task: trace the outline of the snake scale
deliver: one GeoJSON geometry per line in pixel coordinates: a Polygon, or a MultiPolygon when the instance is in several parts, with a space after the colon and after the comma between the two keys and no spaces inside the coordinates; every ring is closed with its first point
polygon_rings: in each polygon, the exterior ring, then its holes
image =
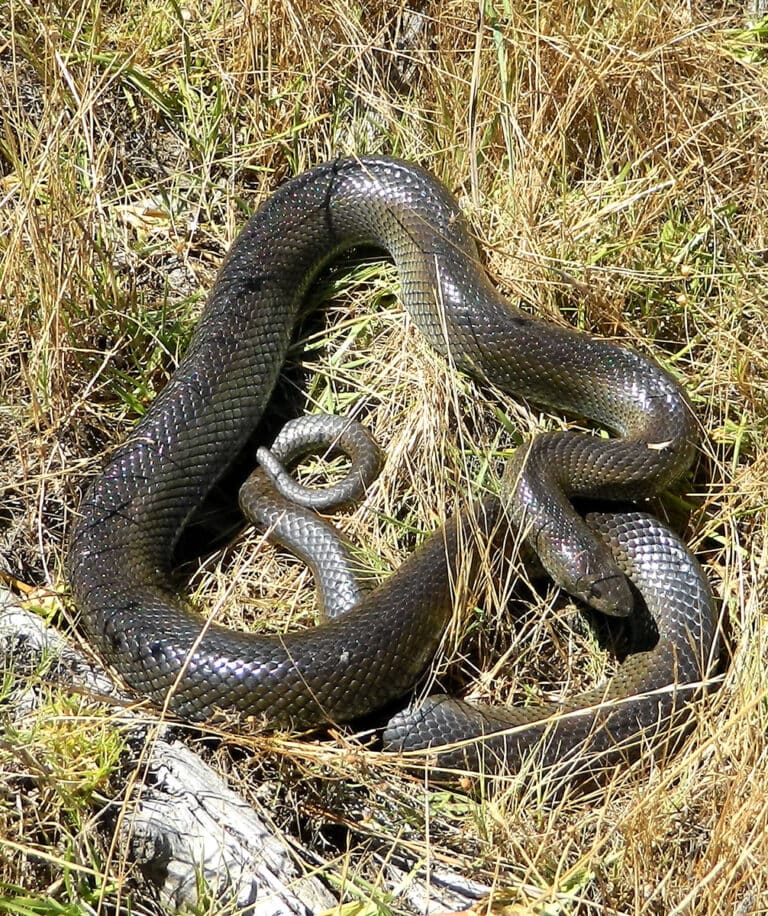
{"type": "Polygon", "coordinates": [[[625,700],[601,713],[598,694],[588,694],[563,707],[481,711],[444,697],[396,716],[385,732],[385,745],[403,750],[467,741],[441,758],[448,765],[480,765],[489,757],[512,764],[550,735],[548,759],[561,761],[582,751],[591,737],[596,748],[609,751],[670,716],[679,686],[699,682],[707,673],[714,636],[712,597],[695,561],[669,529],[646,516],[622,512],[593,517],[589,528],[571,507],[570,496],[632,500],[664,489],[690,465],[697,439],[695,419],[680,386],[657,365],[630,349],[534,318],[500,298],[480,263],[475,242],[452,194],[427,171],[394,158],[339,159],[316,167],[283,184],[259,209],[234,240],[185,355],[170,381],[86,493],[68,545],[68,575],[84,627],[103,656],[135,691],[184,718],[202,721],[219,708],[255,717],[271,726],[297,728],[352,720],[407,694],[432,658],[452,613],[458,571],[469,577],[500,522],[521,526],[548,572],[570,593],[610,615],[630,615],[639,591],[658,622],[658,645],[627,660],[603,697],[625,700]],[[239,633],[203,620],[171,584],[173,551],[184,525],[256,429],[277,380],[305,294],[320,270],[347,248],[373,245],[391,256],[399,272],[402,301],[425,338],[459,368],[514,395],[591,419],[615,434],[610,438],[570,432],[544,433],[517,451],[506,472],[502,500],[491,497],[451,519],[349,613],[304,632],[273,636],[239,633]],[[478,742],[473,739],[512,727],[510,732],[478,742]],[[549,722],[559,708],[569,714],[549,722]],[[597,712],[577,712],[597,703],[597,712]]]}

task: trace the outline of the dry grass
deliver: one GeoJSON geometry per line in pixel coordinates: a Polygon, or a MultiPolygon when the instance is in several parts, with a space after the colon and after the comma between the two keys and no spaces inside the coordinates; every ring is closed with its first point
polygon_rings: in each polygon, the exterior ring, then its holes
{"type": "MultiPolygon", "coordinates": [[[[382,885],[382,861],[399,850],[492,883],[494,907],[517,913],[755,913],[768,912],[767,583],[768,207],[768,24],[751,22],[741,5],[644,0],[566,2],[423,2],[419,19],[399,4],[267,0],[263,3],[30,3],[0,0],[0,407],[3,564],[20,582],[61,591],[63,540],[84,483],[169,377],[225,249],[251,208],[285,178],[332,154],[383,151],[419,160],[458,191],[501,287],[548,315],[635,344],[684,379],[703,427],[704,443],[695,471],[663,505],[704,562],[718,597],[732,655],[721,690],[702,711],[686,751],[665,766],[621,773],[600,793],[541,806],[536,772],[489,799],[426,789],[389,758],[360,754],[332,741],[319,745],[279,739],[244,741],[236,759],[222,746],[215,759],[247,791],[272,779],[274,817],[327,860],[324,870],[345,901],[368,900],[361,912],[401,912],[382,885]]],[[[361,510],[344,524],[380,573],[393,566],[456,504],[458,491],[478,492],[497,481],[504,450],[559,417],[542,416],[461,378],[427,349],[394,302],[392,270],[362,266],[339,286],[338,298],[291,358],[307,370],[310,403],[363,416],[390,455],[383,475],[361,510]]],[[[127,912],[126,862],[103,859],[112,751],[104,721],[81,704],[53,694],[51,714],[32,733],[10,728],[0,743],[2,881],[27,889],[29,913],[127,912]]],[[[510,698],[545,684],[572,690],[600,667],[589,644],[558,623],[556,596],[541,594],[521,633],[502,622],[504,584],[494,585],[446,649],[454,679],[472,679],[482,667],[477,696],[510,698]]],[[[306,575],[251,538],[194,576],[195,595],[212,604],[236,584],[231,621],[255,607],[293,619],[308,617],[313,599],[306,575]]],[[[20,912],[9,890],[0,912],[20,912]]],[[[67,610],[45,606],[66,626],[67,610]]]]}

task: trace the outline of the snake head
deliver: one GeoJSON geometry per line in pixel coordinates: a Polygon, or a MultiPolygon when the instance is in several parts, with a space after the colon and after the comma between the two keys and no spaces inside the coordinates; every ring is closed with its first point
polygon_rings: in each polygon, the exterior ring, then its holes
{"type": "Polygon", "coordinates": [[[551,537],[548,529],[542,528],[538,533],[535,550],[543,566],[555,582],[569,594],[605,615],[615,617],[626,617],[632,614],[634,607],[634,598],[627,579],[609,547],[595,536],[589,528],[580,524],[562,534],[562,525],[556,537],[551,537]]]}
{"type": "Polygon", "coordinates": [[[567,588],[569,592],[603,614],[614,617],[627,617],[633,612],[634,600],[626,578],[619,570],[612,572],[607,570],[598,574],[594,573],[582,575],[567,588]]]}

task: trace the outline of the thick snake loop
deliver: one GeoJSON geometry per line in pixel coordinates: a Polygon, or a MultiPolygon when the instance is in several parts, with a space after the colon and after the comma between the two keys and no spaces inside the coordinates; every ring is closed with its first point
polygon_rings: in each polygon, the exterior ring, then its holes
{"type": "Polygon", "coordinates": [[[461,368],[512,393],[592,419],[618,435],[610,439],[573,433],[541,435],[520,452],[506,478],[506,498],[513,523],[523,525],[546,567],[571,592],[608,613],[628,614],[632,602],[629,585],[607,545],[590,531],[571,508],[568,495],[630,498],[663,489],[689,465],[696,441],[694,420],[682,390],[661,368],[631,350],[532,318],[499,298],[479,262],[476,247],[454,198],[437,180],[416,166],[386,158],[335,161],[315,168],[282,186],[244,227],[227,256],[187,352],[172,379],[84,497],[68,552],[68,575],[86,629],[102,653],[135,690],[186,718],[203,719],[220,707],[259,717],[272,724],[299,727],[352,719],[406,693],[431,658],[452,610],[461,542],[471,541],[469,565],[483,557],[483,543],[498,523],[499,503],[491,499],[449,522],[349,614],[304,633],[272,638],[238,633],[204,622],[170,586],[173,551],[184,525],[258,426],[282,365],[300,305],[310,284],[323,266],[349,246],[374,244],[389,254],[398,266],[403,302],[430,343],[461,368]]]}
{"type": "Polygon", "coordinates": [[[623,662],[615,676],[605,684],[559,702],[540,703],[529,707],[482,707],[444,696],[433,696],[391,718],[383,734],[386,750],[421,751],[438,747],[433,760],[441,769],[486,772],[519,768],[535,747],[537,764],[559,779],[596,773],[637,755],[643,744],[674,744],[679,737],[680,713],[701,690],[715,664],[716,633],[711,590],[701,570],[680,539],[666,525],[642,512],[628,511],[617,513],[592,513],[586,517],[591,528],[610,548],[615,560],[636,588],[638,605],[631,621],[631,645],[634,653],[623,662]]]}

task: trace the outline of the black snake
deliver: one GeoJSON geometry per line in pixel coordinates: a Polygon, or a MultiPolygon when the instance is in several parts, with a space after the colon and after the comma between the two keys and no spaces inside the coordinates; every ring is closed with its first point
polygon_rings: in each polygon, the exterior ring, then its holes
{"type": "Polygon", "coordinates": [[[301,633],[273,636],[238,633],[204,621],[170,585],[173,550],[186,522],[258,426],[277,380],[305,294],[322,267],[350,246],[373,245],[392,256],[399,272],[402,300],[424,336],[461,369],[516,395],[590,418],[615,433],[613,439],[570,432],[541,434],[517,452],[505,476],[503,507],[508,523],[524,526],[528,539],[558,583],[599,610],[618,616],[629,614],[636,598],[624,574],[629,573],[657,618],[660,639],[656,648],[632,657],[602,697],[625,702],[580,715],[574,710],[600,703],[596,693],[580,698],[557,720],[555,707],[479,712],[443,697],[395,719],[384,736],[388,746],[406,749],[446,743],[520,726],[504,737],[444,754],[446,764],[481,764],[487,753],[515,760],[549,734],[552,760],[578,753],[590,736],[596,747],[614,747],[669,717],[681,686],[698,682],[708,673],[714,637],[713,602],[697,564],[674,535],[649,517],[625,513],[595,517],[589,529],[571,507],[569,496],[628,499],[664,489],[689,466],[696,444],[696,423],[682,389],[659,366],[629,349],[533,318],[500,298],[480,264],[475,243],[452,195],[430,174],[412,164],[382,157],[338,160],[318,166],[286,183],[267,200],[239,234],[225,260],[185,356],[170,381],[88,491],[72,533],[68,555],[68,575],[85,628],[103,655],[136,691],[185,718],[202,720],[219,708],[254,716],[272,726],[299,728],[352,720],[406,694],[428,666],[451,614],[459,562],[475,563],[499,522],[501,503],[492,497],[452,519],[348,614],[301,633]]]}

